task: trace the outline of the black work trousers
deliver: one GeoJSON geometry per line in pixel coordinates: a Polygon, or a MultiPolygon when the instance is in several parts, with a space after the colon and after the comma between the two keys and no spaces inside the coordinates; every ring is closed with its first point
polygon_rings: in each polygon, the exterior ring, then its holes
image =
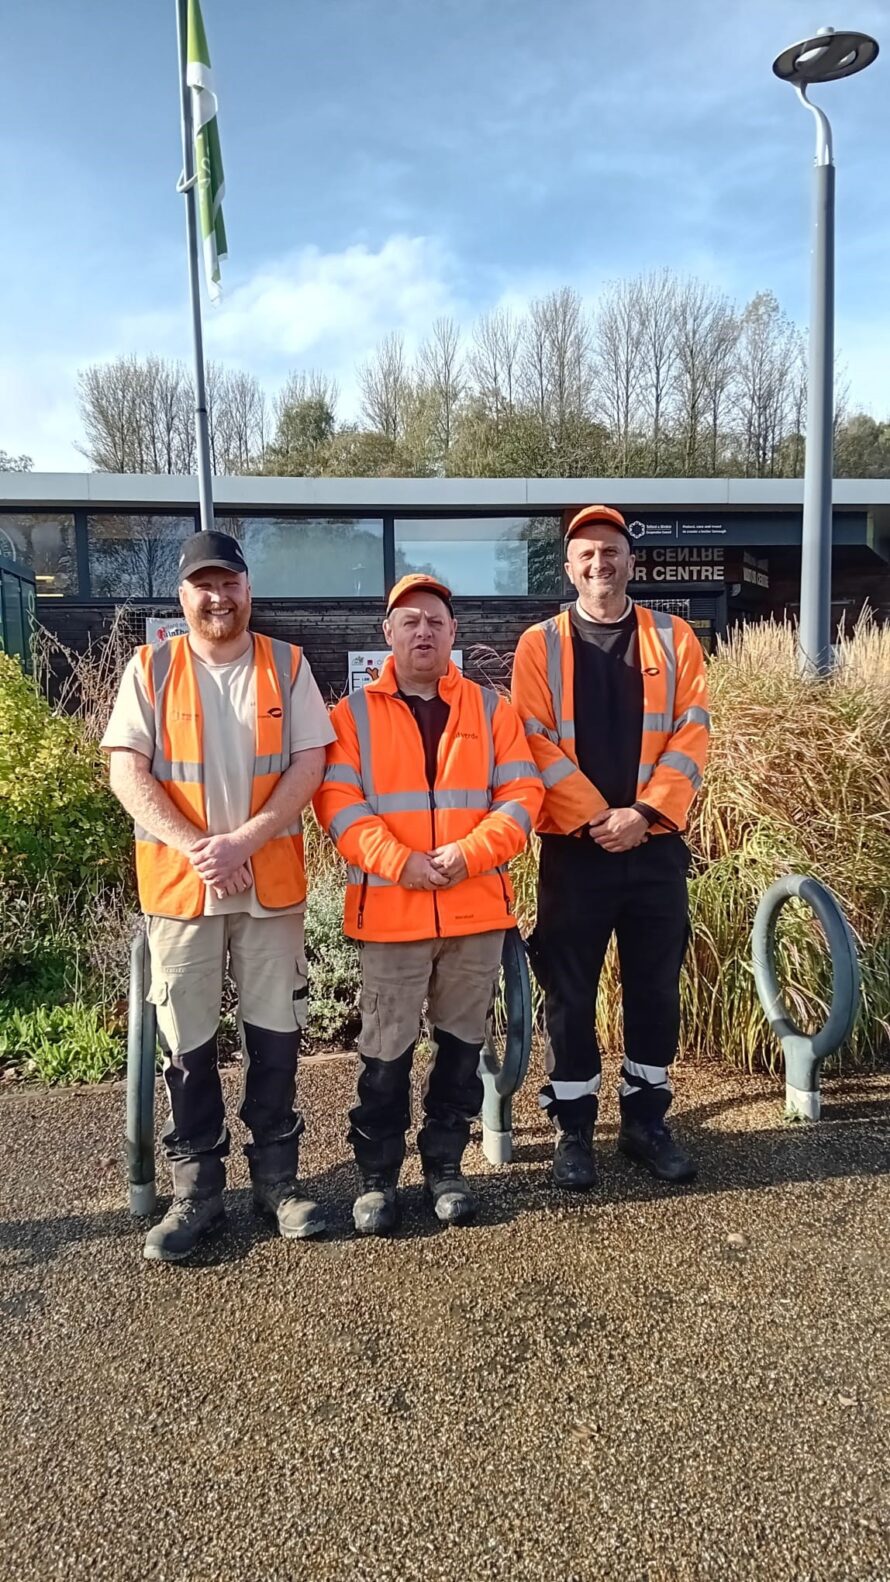
{"type": "Polygon", "coordinates": [[[602,1063],[595,1027],[596,1000],[602,965],[613,932],[616,937],[621,978],[624,1022],[624,1054],[619,1092],[622,1115],[647,1127],[662,1122],[673,1097],[668,1069],[676,1055],[680,1021],[679,976],[688,941],[688,847],[678,834],[655,836],[628,853],[608,853],[586,838],[542,836],[536,927],[529,941],[530,962],[544,992],[547,1039],[545,1067],[548,1080],[539,1097],[541,1106],[560,1130],[589,1129],[596,1123],[602,1063]]]}

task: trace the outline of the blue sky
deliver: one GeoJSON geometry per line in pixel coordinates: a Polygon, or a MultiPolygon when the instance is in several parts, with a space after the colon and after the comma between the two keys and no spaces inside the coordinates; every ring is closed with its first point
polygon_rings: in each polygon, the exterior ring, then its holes
{"type": "MultiPolygon", "coordinates": [[[[770,70],[773,54],[826,20],[797,0],[346,0],[203,0],[218,85],[230,251],[222,306],[206,311],[208,354],[254,371],[271,390],[292,367],[321,367],[340,380],[344,416],[355,411],[354,366],[388,330],[400,330],[413,347],[439,313],[453,313],[465,321],[502,301],[517,307],[554,286],[572,284],[592,302],[604,280],[662,266],[701,275],[739,300],[771,287],[792,317],[805,318],[812,122],[770,70]]],[[[32,0],[6,9],[0,75],[0,315],[0,449],[30,452],[38,469],[77,469],[76,369],[122,352],[189,356],[182,203],[174,191],[180,160],[174,0],[32,0]]],[[[890,415],[890,5],[862,0],[845,20],[881,38],[885,52],[863,77],[821,90],[821,101],[833,119],[838,167],[838,343],[858,405],[890,415]]]]}

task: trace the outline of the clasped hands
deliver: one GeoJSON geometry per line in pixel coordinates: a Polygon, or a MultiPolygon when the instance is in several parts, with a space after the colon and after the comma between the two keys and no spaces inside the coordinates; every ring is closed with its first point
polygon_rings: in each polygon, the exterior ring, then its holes
{"type": "Polygon", "coordinates": [[[602,848],[610,852],[617,853],[628,851],[646,842],[649,837],[649,826],[644,816],[633,807],[604,809],[590,820],[588,827],[591,838],[602,848]]]}
{"type": "Polygon", "coordinates": [[[399,878],[399,883],[403,888],[431,891],[452,887],[469,877],[465,859],[458,843],[452,842],[436,848],[428,853],[413,852],[408,859],[399,878]]]}
{"type": "Polygon", "coordinates": [[[218,899],[242,893],[250,889],[253,883],[249,861],[254,849],[253,843],[237,830],[229,834],[205,835],[192,844],[187,853],[192,865],[203,881],[211,888],[218,899]]]}

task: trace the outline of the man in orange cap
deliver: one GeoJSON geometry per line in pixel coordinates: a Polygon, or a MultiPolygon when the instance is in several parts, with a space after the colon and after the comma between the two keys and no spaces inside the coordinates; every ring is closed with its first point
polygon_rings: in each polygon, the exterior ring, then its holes
{"type": "Polygon", "coordinates": [[[539,1101],[559,1132],[552,1175],[559,1186],[586,1190],[597,1181],[592,1143],[601,1077],[601,1056],[595,1032],[596,991],[609,939],[616,935],[623,994],[625,1048],[620,1087],[620,1148],[662,1179],[678,1183],[694,1178],[695,1166],[664,1123],[673,1096],[669,1073],[680,1035],[679,975],[688,940],[687,852],[682,832],[705,765],[709,727],[704,656],[690,625],[674,615],[634,605],[626,591],[634,569],[631,537],[619,511],[597,504],[574,515],[566,532],[566,572],[579,597],[571,608],[523,633],[516,651],[512,692],[546,790],[537,827],[541,837],[537,919],[529,954],[545,995],[547,1081],[539,1101]]]}
{"type": "Polygon", "coordinates": [[[483,1103],[479,1059],[506,929],[515,926],[507,862],[525,846],[544,793],[518,714],[506,698],[465,678],[450,659],[456,632],[450,589],[434,577],[417,574],[404,577],[392,589],[382,630],[392,650],[379,678],[337,704],[330,718],[336,734],[314,807],[348,865],[344,931],[362,944],[361,1068],[349,1135],[362,1182],[353,1212],[361,1234],[388,1234],[399,1224],[397,1186],[410,1116],[410,1072],[425,1002],[436,1052],[423,1089],[424,1120],[418,1139],[425,1181],[437,1218],[452,1225],[471,1218],[476,1204],[460,1167],[472,1120],[483,1103]]]}

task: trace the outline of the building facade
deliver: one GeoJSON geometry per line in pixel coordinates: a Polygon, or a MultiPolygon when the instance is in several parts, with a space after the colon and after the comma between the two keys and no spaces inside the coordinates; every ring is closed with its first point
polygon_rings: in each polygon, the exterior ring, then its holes
{"type": "MultiPolygon", "coordinates": [[[[240,538],[251,572],[257,629],[303,643],[324,688],[335,694],[346,687],[351,655],[379,652],[385,592],[407,571],[431,571],[455,590],[460,642],[468,673],[496,672],[525,626],[556,612],[571,594],[563,569],[562,537],[567,516],[584,504],[602,500],[623,510],[636,544],[635,596],[690,619],[706,644],[739,621],[798,614],[803,483],[799,480],[693,479],[352,479],[228,477],[215,480],[216,525],[240,538]]],[[[196,479],[153,475],[0,473],[0,557],[34,571],[38,621],[77,651],[109,629],[117,611],[125,607],[128,630],[144,639],[146,622],[176,616],[176,567],[182,538],[198,529],[196,479]]],[[[850,623],[868,603],[881,620],[890,617],[890,480],[841,481],[834,486],[833,616],[850,623]]]]}

